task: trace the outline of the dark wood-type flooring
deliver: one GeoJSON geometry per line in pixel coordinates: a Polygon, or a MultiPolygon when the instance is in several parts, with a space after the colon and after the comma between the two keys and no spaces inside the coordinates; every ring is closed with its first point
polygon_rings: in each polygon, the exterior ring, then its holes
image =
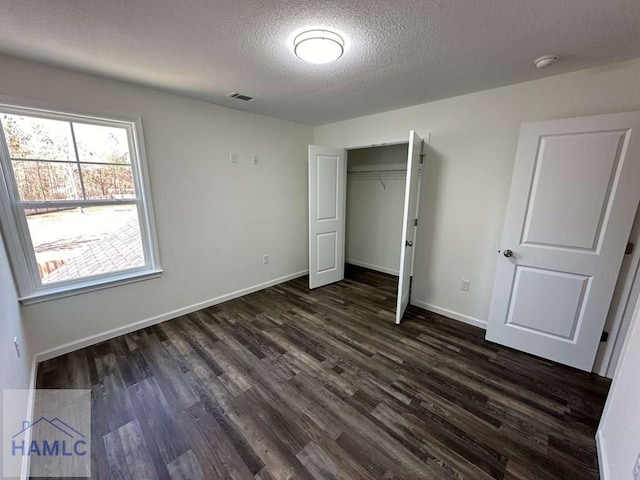
{"type": "Polygon", "coordinates": [[[309,292],[305,277],[45,362],[38,367],[39,388],[92,388],[92,478],[97,479],[450,479],[598,479],[594,436],[609,385],[609,381],[483,341],[484,331],[410,306],[402,326],[393,325],[396,278],[351,266],[345,281],[309,292]]]}

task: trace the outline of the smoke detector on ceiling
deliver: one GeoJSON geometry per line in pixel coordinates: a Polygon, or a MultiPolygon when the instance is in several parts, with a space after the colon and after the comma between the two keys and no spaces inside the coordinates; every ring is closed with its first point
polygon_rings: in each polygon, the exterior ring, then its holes
{"type": "Polygon", "coordinates": [[[537,69],[544,69],[548,67],[559,60],[559,56],[555,55],[546,55],[540,57],[533,61],[537,69]]]}
{"type": "Polygon", "coordinates": [[[229,97],[248,102],[252,102],[256,99],[247,95],[236,92],[232,92],[227,95],[229,97]]]}

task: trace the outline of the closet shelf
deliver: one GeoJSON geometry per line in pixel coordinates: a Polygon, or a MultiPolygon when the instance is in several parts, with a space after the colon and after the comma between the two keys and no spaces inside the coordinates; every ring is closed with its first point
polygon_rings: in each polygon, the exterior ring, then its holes
{"type": "Polygon", "coordinates": [[[381,169],[379,170],[353,170],[346,172],[349,174],[367,174],[374,175],[393,174],[406,173],[408,169],[381,169]]]}
{"type": "Polygon", "coordinates": [[[347,171],[351,178],[355,180],[360,180],[377,179],[386,191],[386,185],[382,179],[402,179],[406,177],[407,169],[382,169],[380,170],[357,170],[347,171]]]}

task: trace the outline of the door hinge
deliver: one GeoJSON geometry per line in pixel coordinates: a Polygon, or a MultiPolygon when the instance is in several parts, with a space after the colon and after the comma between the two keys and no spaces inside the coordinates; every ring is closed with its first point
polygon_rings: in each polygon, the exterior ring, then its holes
{"type": "Polygon", "coordinates": [[[603,331],[601,335],[600,342],[607,342],[608,340],[609,333],[605,331],[603,331]]]}
{"type": "Polygon", "coordinates": [[[424,162],[425,154],[420,154],[420,164],[423,164],[424,162]]]}
{"type": "Polygon", "coordinates": [[[625,249],[625,255],[629,255],[633,253],[635,245],[633,242],[628,242],[625,249]]]}
{"type": "Polygon", "coordinates": [[[414,226],[418,226],[418,219],[416,219],[418,218],[414,219],[414,226]]]}

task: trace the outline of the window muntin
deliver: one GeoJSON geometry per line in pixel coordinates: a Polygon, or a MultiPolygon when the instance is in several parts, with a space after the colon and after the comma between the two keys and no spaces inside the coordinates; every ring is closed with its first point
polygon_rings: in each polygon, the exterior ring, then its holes
{"type": "Polygon", "coordinates": [[[3,223],[9,223],[24,257],[21,261],[13,258],[23,298],[54,290],[82,288],[97,282],[101,283],[156,271],[159,267],[150,204],[146,196],[146,180],[137,135],[141,135],[139,121],[95,118],[63,113],[43,111],[0,104],[0,126],[2,130],[0,149],[7,197],[10,201],[13,219],[2,218],[3,223]]]}

